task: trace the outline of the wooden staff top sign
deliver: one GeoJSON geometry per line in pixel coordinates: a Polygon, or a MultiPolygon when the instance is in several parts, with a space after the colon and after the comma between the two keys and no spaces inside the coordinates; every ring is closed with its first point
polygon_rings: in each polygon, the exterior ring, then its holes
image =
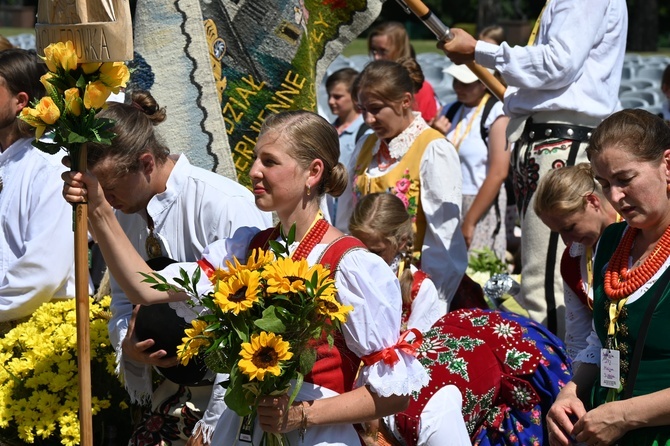
{"type": "Polygon", "coordinates": [[[44,55],[44,50],[50,43],[72,41],[76,50],[78,58],[78,63],[101,62],[113,62],[133,60],[132,24],[129,4],[129,0],[39,0],[36,27],[35,25],[37,54],[44,55]]]}

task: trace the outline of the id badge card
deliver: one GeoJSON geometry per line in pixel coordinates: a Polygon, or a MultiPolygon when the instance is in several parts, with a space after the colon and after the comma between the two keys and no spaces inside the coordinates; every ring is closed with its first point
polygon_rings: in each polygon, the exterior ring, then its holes
{"type": "Polygon", "coordinates": [[[252,445],[254,426],[255,416],[251,415],[248,415],[244,417],[243,416],[240,428],[238,438],[237,445],[243,446],[248,445],[252,445]]]}
{"type": "Polygon", "coordinates": [[[620,386],[620,353],[618,350],[608,349],[601,349],[600,386],[607,388],[618,389],[620,386]]]}

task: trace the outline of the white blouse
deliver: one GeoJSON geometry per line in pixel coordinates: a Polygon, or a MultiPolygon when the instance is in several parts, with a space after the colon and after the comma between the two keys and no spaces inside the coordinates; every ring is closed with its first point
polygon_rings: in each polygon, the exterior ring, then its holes
{"type": "MultiPolygon", "coordinates": [[[[398,280],[386,263],[378,256],[366,250],[351,250],[344,256],[334,277],[341,305],[351,305],[355,309],[348,314],[347,320],[342,326],[342,332],[348,348],[359,357],[380,351],[396,344],[400,334],[401,298],[398,280]]],[[[400,361],[391,367],[382,361],[361,368],[356,386],[367,386],[379,396],[406,395],[419,390],[429,382],[427,372],[414,356],[397,350],[400,361]]],[[[196,428],[202,429],[205,439],[213,444],[233,444],[238,435],[239,417],[232,411],[227,409],[223,400],[225,389],[215,384],[210,406],[196,428]]],[[[216,268],[223,265],[234,256],[240,259],[245,259],[249,243],[256,231],[245,228],[237,233],[235,239],[220,240],[208,246],[202,256],[216,268]]],[[[351,425],[311,426],[305,436],[304,444],[328,444],[359,445],[358,436],[351,425]]],[[[295,401],[312,400],[338,395],[330,389],[305,382],[295,401]]],[[[161,273],[165,277],[178,277],[180,266],[190,272],[194,270],[196,264],[172,264],[161,273]]],[[[311,264],[315,264],[328,244],[318,244],[306,259],[311,264]]],[[[203,276],[199,285],[199,293],[212,288],[208,279],[203,276]]],[[[253,445],[259,444],[262,434],[260,427],[255,426],[253,445]]],[[[290,444],[301,444],[296,431],[288,434],[290,444]]],[[[186,307],[184,302],[170,304],[174,307],[186,307]]],[[[216,383],[225,380],[225,375],[218,375],[216,383]]]]}
{"type": "MultiPolygon", "coordinates": [[[[442,299],[450,303],[467,268],[467,250],[460,226],[460,218],[462,198],[462,178],[459,158],[453,145],[443,137],[427,144],[420,163],[420,200],[427,224],[421,251],[421,269],[430,275],[442,299]]],[[[366,174],[372,177],[378,177],[391,170],[407,152],[420,133],[427,129],[428,125],[419,113],[414,113],[414,121],[402,132],[389,143],[389,152],[396,162],[383,171],[379,169],[374,156],[366,174]]],[[[356,204],[353,185],[354,177],[350,175],[348,187],[339,199],[337,220],[335,226],[348,233],[348,223],[356,204]]],[[[367,138],[361,138],[357,147],[359,151],[367,138]]],[[[379,150],[379,140],[373,149],[373,154],[379,150]]],[[[354,167],[355,159],[348,169],[354,167]]]]}
{"type": "MultiPolygon", "coordinates": [[[[569,356],[574,359],[580,351],[584,349],[587,345],[587,339],[592,330],[593,313],[580,299],[570,287],[564,281],[564,289],[565,307],[566,345],[569,356]]],[[[570,257],[580,257],[580,270],[584,290],[587,294],[592,307],[593,299],[593,293],[592,286],[588,286],[584,287],[584,284],[588,284],[588,277],[586,269],[586,250],[585,246],[579,243],[575,242],[568,248],[570,257]]],[[[595,250],[591,261],[593,264],[595,257],[595,250]]]]}

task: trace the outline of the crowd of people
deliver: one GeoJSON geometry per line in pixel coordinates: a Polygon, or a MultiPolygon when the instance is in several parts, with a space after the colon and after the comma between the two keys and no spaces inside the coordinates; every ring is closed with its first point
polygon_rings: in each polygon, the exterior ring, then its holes
{"type": "MultiPolygon", "coordinates": [[[[88,202],[89,233],[109,272],[112,301],[109,335],[117,356],[117,368],[132,401],[144,410],[133,422],[132,445],[261,445],[266,433],[283,433],[291,444],[374,445],[670,445],[670,386],[666,380],[670,357],[663,330],[670,294],[667,288],[670,245],[670,110],[657,116],[642,110],[619,110],[618,93],[627,29],[625,0],[596,0],[586,3],[557,0],[546,4],[526,46],[508,46],[495,27],[481,31],[479,41],[461,29],[453,29],[454,39],[439,45],[450,59],[456,102],[441,105],[421,70],[403,24],[384,22],[368,32],[369,63],[360,72],[347,68],[333,72],[325,82],[334,123],[310,111],[293,110],[267,116],[261,127],[250,172],[251,192],[234,181],[191,164],[180,149],[161,141],[154,129],[169,117],[148,91],[128,91],[121,102],[110,102],[98,115],[114,122],[112,145],[89,144],[87,172],[68,171],[70,160],[42,153],[30,143],[34,136],[16,116],[44,93],[43,68],[34,50],[0,49],[0,329],[4,334],[46,301],[74,296],[73,240],[65,235],[71,229],[71,204],[88,202]],[[293,226],[289,257],[315,265],[336,259],[333,275],[339,304],[354,308],[339,329],[331,354],[320,357],[290,404],[288,395],[261,396],[246,436],[241,436],[242,419],[224,403],[226,376],[208,369],[202,361],[184,367],[165,338],[182,333],[193,314],[187,293],[153,288],[140,273],[173,277],[248,256],[252,248],[283,240],[293,226]],[[507,249],[508,180],[521,224],[521,292],[517,299],[531,318],[484,306],[455,310],[453,304],[465,294],[467,256],[486,247],[504,260],[507,249]],[[464,63],[476,61],[508,87],[499,101],[464,63]],[[403,343],[407,332],[413,333],[417,344],[410,350],[403,343]]],[[[662,78],[662,91],[670,98],[670,66],[662,78]]],[[[199,286],[211,290],[210,279],[202,274],[199,286]]]]}

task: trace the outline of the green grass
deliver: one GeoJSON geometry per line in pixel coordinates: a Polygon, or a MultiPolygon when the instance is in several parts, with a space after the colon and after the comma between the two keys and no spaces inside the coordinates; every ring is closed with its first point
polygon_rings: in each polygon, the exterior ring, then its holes
{"type": "Polygon", "coordinates": [[[0,35],[7,36],[5,37],[19,34],[28,33],[34,32],[34,29],[30,28],[16,28],[4,27],[0,27],[0,35]]]}

